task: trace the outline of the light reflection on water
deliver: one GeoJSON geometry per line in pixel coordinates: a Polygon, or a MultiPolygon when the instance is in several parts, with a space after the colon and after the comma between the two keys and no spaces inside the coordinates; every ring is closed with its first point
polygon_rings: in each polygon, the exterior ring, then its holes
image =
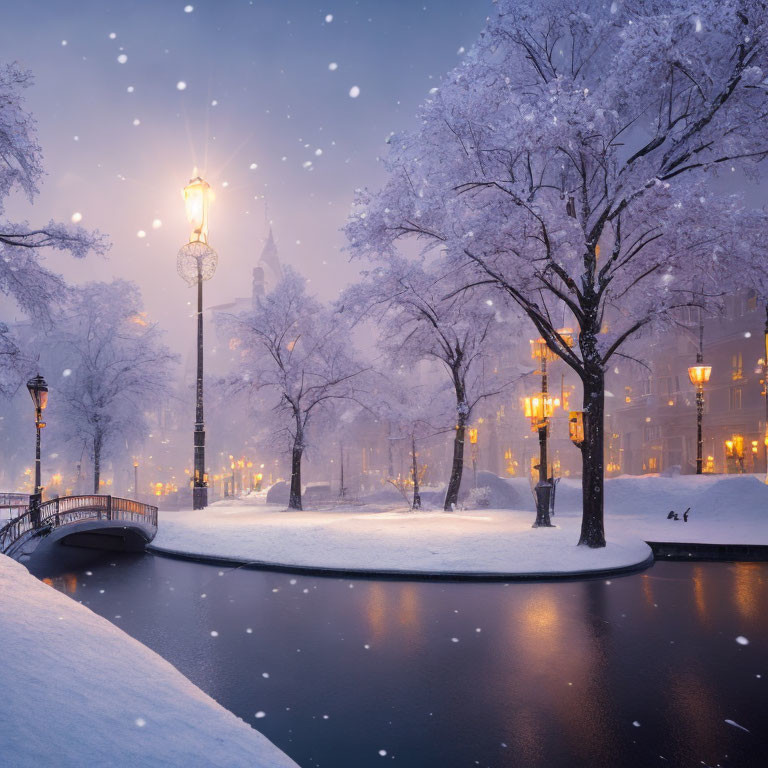
{"type": "Polygon", "coordinates": [[[381,764],[380,748],[406,768],[471,765],[529,767],[688,765],[761,766],[768,746],[761,731],[768,720],[768,564],[661,563],[645,573],[606,580],[529,583],[452,583],[321,578],[210,566],[150,556],[103,554],[62,548],[53,556],[32,565],[35,573],[56,588],[83,602],[164,656],[215,699],[263,732],[302,765],[359,768],[381,764]],[[752,731],[748,734],[725,723],[730,718],[752,731]],[[734,642],[738,634],[750,638],[746,647],[734,642]],[[256,722],[254,712],[268,713],[256,722]]]}

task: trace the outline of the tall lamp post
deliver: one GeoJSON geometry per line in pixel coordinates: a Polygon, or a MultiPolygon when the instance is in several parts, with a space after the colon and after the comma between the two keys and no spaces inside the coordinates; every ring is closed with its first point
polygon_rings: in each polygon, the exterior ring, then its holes
{"type": "Polygon", "coordinates": [[[46,426],[42,419],[42,412],[47,407],[48,395],[48,387],[43,377],[39,374],[27,382],[27,387],[35,407],[36,443],[35,466],[35,485],[34,492],[30,498],[30,509],[32,513],[33,524],[36,528],[39,524],[39,510],[42,499],[41,470],[41,429],[46,426]]]}
{"type": "Polygon", "coordinates": [[[699,475],[703,473],[703,453],[702,430],[703,404],[704,405],[703,387],[710,379],[712,367],[708,365],[703,365],[703,319],[700,314],[699,341],[699,349],[697,353],[697,358],[696,365],[688,368],[689,379],[696,388],[697,432],[697,445],[696,474],[699,475]]]}
{"type": "Polygon", "coordinates": [[[196,412],[194,437],[193,509],[197,510],[207,507],[207,477],[205,469],[205,437],[203,403],[203,282],[211,278],[215,271],[218,260],[217,254],[208,244],[208,208],[212,196],[210,185],[200,177],[195,177],[183,190],[187,216],[193,228],[189,241],[179,251],[177,257],[177,273],[191,286],[197,285],[197,361],[196,412]]]}

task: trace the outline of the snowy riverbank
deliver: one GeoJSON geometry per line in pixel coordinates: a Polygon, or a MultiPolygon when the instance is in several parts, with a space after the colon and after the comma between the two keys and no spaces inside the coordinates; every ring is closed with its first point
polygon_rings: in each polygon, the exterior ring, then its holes
{"type": "Polygon", "coordinates": [[[558,489],[556,528],[532,530],[533,505],[526,481],[517,479],[505,481],[481,472],[481,480],[493,485],[492,500],[495,505],[511,507],[446,513],[437,510],[414,513],[393,498],[359,506],[341,505],[325,510],[294,512],[250,498],[216,503],[203,512],[162,512],[155,547],[176,552],[284,565],[369,571],[468,574],[562,574],[620,568],[644,563],[650,553],[645,541],[768,545],[768,487],[755,476],[620,477],[606,481],[606,549],[591,550],[574,546],[580,533],[580,481],[563,479],[558,489]],[[679,521],[666,519],[670,509],[678,513],[679,521]],[[688,523],[682,520],[684,511],[690,508],[688,523]]]}
{"type": "Polygon", "coordinates": [[[107,766],[153,767],[206,765],[227,768],[297,768],[295,763],[258,732],[226,710],[179,673],[172,665],[95,613],[32,577],[23,566],[0,554],[0,687],[3,693],[0,709],[0,762],[8,768],[107,766]]]}

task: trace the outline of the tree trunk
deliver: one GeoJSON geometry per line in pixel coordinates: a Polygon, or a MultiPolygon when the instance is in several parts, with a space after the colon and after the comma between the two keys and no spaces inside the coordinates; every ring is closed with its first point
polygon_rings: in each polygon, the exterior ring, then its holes
{"type": "Polygon", "coordinates": [[[419,488],[418,467],[415,439],[412,435],[412,461],[413,483],[413,497],[412,510],[421,509],[421,500],[419,488]]]}
{"type": "Polygon", "coordinates": [[[604,523],[604,372],[599,364],[587,364],[583,379],[583,408],[585,416],[584,433],[584,442],[581,447],[582,455],[582,477],[583,509],[581,533],[578,544],[596,548],[605,546],[604,523]]]}
{"type": "Polygon", "coordinates": [[[291,477],[289,504],[289,509],[302,510],[301,475],[301,462],[303,451],[303,443],[300,433],[294,440],[294,444],[292,450],[291,477]]]}
{"type": "Polygon", "coordinates": [[[102,447],[102,438],[100,432],[97,432],[94,438],[94,487],[93,494],[99,494],[100,488],[100,458],[102,447]]]}
{"type": "Polygon", "coordinates": [[[458,497],[462,478],[465,434],[465,426],[466,420],[464,415],[460,412],[454,440],[452,469],[445,500],[444,511],[450,512],[454,509],[458,502],[458,497]]]}

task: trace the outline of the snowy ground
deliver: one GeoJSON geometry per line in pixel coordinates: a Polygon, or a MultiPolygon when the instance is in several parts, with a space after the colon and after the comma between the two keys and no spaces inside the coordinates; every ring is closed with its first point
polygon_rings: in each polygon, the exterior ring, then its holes
{"type": "Polygon", "coordinates": [[[592,550],[574,546],[578,538],[580,521],[574,516],[557,518],[557,528],[532,530],[532,515],[525,511],[491,510],[445,513],[441,511],[409,512],[406,508],[379,504],[320,511],[286,512],[275,506],[253,506],[243,503],[227,504],[219,503],[202,512],[162,512],[155,546],[170,550],[279,564],[358,570],[362,571],[513,574],[562,573],[611,569],[645,562],[651,553],[647,545],[636,536],[612,536],[606,549],[592,550]]]}
{"type": "Polygon", "coordinates": [[[263,497],[216,503],[203,512],[160,512],[160,528],[154,546],[181,552],[281,564],[361,570],[507,574],[560,573],[608,569],[642,563],[650,552],[644,541],[665,541],[768,545],[768,486],[754,476],[619,477],[606,482],[606,531],[608,547],[596,550],[576,547],[580,523],[580,482],[566,479],[559,486],[555,529],[532,529],[533,503],[525,480],[502,481],[494,477],[494,503],[518,508],[463,511],[447,514],[437,510],[412,513],[394,499],[358,506],[349,505],[315,511],[289,512],[276,505],[265,505],[263,497]],[[680,521],[665,519],[670,509],[679,513],[680,521]],[[688,523],[681,519],[686,508],[690,508],[688,523]]]}
{"type": "Polygon", "coordinates": [[[0,554],[0,688],[3,692],[0,708],[0,762],[6,768],[109,766],[129,767],[208,766],[255,768],[296,768],[296,764],[259,733],[211,699],[162,658],[90,610],[32,577],[23,566],[0,554]]]}

